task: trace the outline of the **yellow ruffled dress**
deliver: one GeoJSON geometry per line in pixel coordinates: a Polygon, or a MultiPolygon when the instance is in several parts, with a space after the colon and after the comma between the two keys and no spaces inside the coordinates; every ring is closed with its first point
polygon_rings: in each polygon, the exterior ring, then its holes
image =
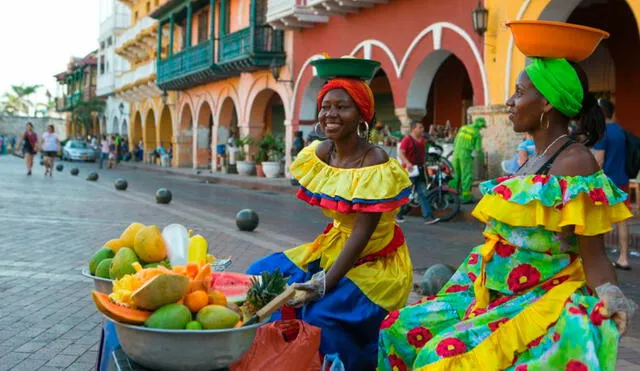
{"type": "MultiPolygon", "coordinates": [[[[375,366],[380,323],[389,311],[397,310],[405,305],[413,283],[412,267],[408,249],[402,232],[395,222],[395,216],[400,206],[408,202],[411,184],[406,172],[394,158],[382,164],[356,169],[346,169],[333,167],[327,164],[316,155],[316,148],[320,142],[314,142],[300,152],[291,167],[291,172],[300,184],[297,197],[310,204],[321,207],[324,213],[331,221],[322,234],[313,241],[286,251],[268,256],[256,262],[248,269],[248,273],[253,274],[279,269],[290,277],[290,282],[304,282],[321,269],[328,270],[339,256],[351,233],[358,212],[374,212],[382,214],[379,224],[354,266],[338,284],[319,301],[309,304],[297,311],[297,317],[322,329],[321,354],[339,353],[348,370],[375,366]]],[[[272,318],[277,319],[281,316],[277,314],[272,318]]]]}

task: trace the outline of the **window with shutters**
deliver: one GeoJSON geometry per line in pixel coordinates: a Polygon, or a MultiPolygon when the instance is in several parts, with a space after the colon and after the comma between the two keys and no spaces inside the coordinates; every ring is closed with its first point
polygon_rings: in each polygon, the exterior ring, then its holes
{"type": "Polygon", "coordinates": [[[209,25],[208,20],[209,22],[208,15],[208,11],[205,10],[198,14],[197,18],[198,22],[198,27],[197,31],[198,35],[198,43],[202,43],[208,39],[208,31],[209,25]]]}

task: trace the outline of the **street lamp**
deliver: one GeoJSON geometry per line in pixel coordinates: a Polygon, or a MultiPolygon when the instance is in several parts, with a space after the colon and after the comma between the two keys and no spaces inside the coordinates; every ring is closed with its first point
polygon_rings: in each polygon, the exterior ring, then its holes
{"type": "Polygon", "coordinates": [[[124,112],[124,104],[121,102],[119,105],[119,111],[122,116],[124,112]]]}
{"type": "Polygon", "coordinates": [[[280,70],[281,66],[280,66],[275,58],[271,62],[270,66],[271,72],[273,77],[276,82],[286,82],[293,83],[293,80],[281,80],[279,79],[280,75],[280,70]]]}
{"type": "Polygon", "coordinates": [[[487,31],[488,17],[488,9],[483,7],[480,1],[479,1],[476,8],[472,10],[472,15],[473,27],[474,31],[481,36],[487,31]]]}

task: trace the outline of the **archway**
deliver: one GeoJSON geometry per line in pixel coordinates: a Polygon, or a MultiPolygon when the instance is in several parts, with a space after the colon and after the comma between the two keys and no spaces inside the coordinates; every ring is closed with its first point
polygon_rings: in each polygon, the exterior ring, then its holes
{"type": "Polygon", "coordinates": [[[179,124],[178,134],[176,137],[177,147],[174,153],[174,165],[180,167],[193,167],[194,162],[193,153],[195,143],[193,140],[193,126],[194,126],[191,108],[189,104],[185,104],[183,108],[179,124]]]}
{"type": "Polygon", "coordinates": [[[271,89],[267,89],[260,92],[255,98],[251,105],[249,121],[252,128],[262,126],[261,131],[255,133],[256,139],[262,138],[265,134],[270,134],[276,137],[280,137],[284,138],[285,132],[285,111],[283,101],[278,93],[271,89]]]}
{"type": "Polygon", "coordinates": [[[463,62],[454,54],[448,50],[440,49],[429,54],[421,63],[411,81],[407,98],[407,109],[410,117],[422,121],[428,130],[433,124],[443,128],[448,122],[453,127],[459,127],[467,122],[466,112],[468,108],[473,105],[473,88],[469,75],[463,62]]]}
{"type": "MultiPolygon", "coordinates": [[[[401,124],[395,113],[395,104],[392,89],[385,71],[381,68],[377,72],[371,81],[370,86],[374,96],[376,117],[377,121],[390,128],[390,132],[399,132],[401,124]]],[[[377,123],[369,123],[370,129],[377,123]]]]}
{"type": "Polygon", "coordinates": [[[239,140],[240,135],[238,127],[238,118],[236,108],[233,101],[230,97],[227,97],[222,104],[220,111],[220,116],[218,122],[218,127],[219,133],[223,133],[223,138],[218,134],[218,140],[216,144],[223,143],[222,139],[232,137],[239,140]]]}
{"type": "Polygon", "coordinates": [[[135,115],[130,138],[131,138],[130,143],[130,150],[132,151],[133,150],[135,145],[139,144],[139,143],[142,139],[143,135],[142,124],[141,113],[136,111],[135,115]]]}
{"type": "Polygon", "coordinates": [[[122,134],[122,133],[120,130],[117,117],[114,116],[113,119],[110,131],[111,133],[122,134]]]}
{"type": "Polygon", "coordinates": [[[206,101],[202,103],[199,111],[196,129],[196,168],[210,168],[212,161],[212,153],[211,149],[213,128],[213,118],[212,111],[208,103],[206,101]]]}
{"type": "Polygon", "coordinates": [[[163,147],[168,151],[171,146],[173,146],[173,128],[171,116],[169,108],[165,105],[162,110],[159,123],[159,145],[163,147]]]}
{"type": "Polygon", "coordinates": [[[143,138],[144,144],[144,153],[146,154],[156,149],[157,147],[155,116],[153,110],[149,110],[146,116],[144,124],[144,134],[143,138]]]}
{"type": "Polygon", "coordinates": [[[299,113],[299,120],[301,124],[307,124],[309,125],[314,124],[317,118],[317,96],[322,87],[324,82],[321,78],[314,76],[304,90],[301,102],[299,113]]]}
{"type": "Polygon", "coordinates": [[[125,120],[124,118],[122,124],[120,127],[120,132],[124,137],[128,137],[128,126],[126,118],[125,120]]]}
{"type": "Polygon", "coordinates": [[[606,97],[616,104],[616,119],[624,126],[640,134],[640,125],[636,124],[634,109],[640,99],[640,91],[636,88],[640,83],[640,76],[637,72],[637,68],[640,64],[640,37],[637,20],[627,1],[623,0],[603,0],[599,1],[585,0],[553,0],[545,8],[539,18],[543,20],[563,21],[602,29],[610,33],[610,38],[604,41],[592,56],[580,64],[587,74],[591,91],[598,97],[606,97]]]}

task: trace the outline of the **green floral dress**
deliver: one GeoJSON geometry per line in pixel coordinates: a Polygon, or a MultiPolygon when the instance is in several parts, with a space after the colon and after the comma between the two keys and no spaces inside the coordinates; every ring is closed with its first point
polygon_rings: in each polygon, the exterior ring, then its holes
{"type": "Polygon", "coordinates": [[[601,171],[589,176],[568,177],[539,175],[500,178],[481,184],[483,198],[474,211],[474,216],[486,224],[484,244],[474,248],[450,280],[438,294],[389,314],[381,325],[378,370],[471,370],[546,370],[555,369],[578,370],[611,370],[615,368],[619,335],[613,322],[602,314],[602,304],[588,289],[579,253],[578,236],[595,236],[611,231],[611,225],[632,216],[624,204],[627,195],[616,187],[601,171]]]}

